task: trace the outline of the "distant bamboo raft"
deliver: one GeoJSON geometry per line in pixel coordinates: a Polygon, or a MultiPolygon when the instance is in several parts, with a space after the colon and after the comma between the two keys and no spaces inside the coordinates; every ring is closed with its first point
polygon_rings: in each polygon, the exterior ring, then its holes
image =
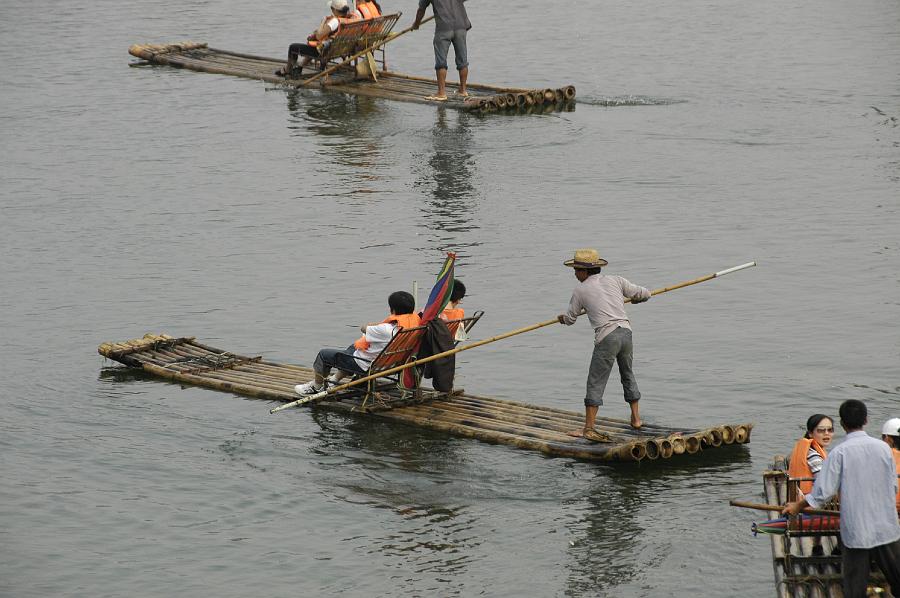
{"type": "MultiPolygon", "coordinates": [[[[287,79],[273,73],[285,64],[285,59],[264,57],[211,48],[205,43],[187,41],[178,43],[133,45],[129,49],[130,54],[151,63],[204,72],[261,80],[288,87],[301,87],[305,80],[316,75],[318,71],[310,67],[301,79],[287,79]]],[[[449,92],[447,100],[438,104],[457,109],[481,113],[500,112],[519,113],[540,112],[570,109],[574,104],[576,93],[575,87],[571,85],[555,88],[534,89],[501,87],[471,83],[467,85],[469,97],[464,98],[449,92]]],[[[349,66],[338,70],[315,84],[332,91],[402,101],[433,104],[438,103],[424,98],[435,94],[437,86],[437,80],[386,71],[377,71],[377,82],[368,78],[358,77],[355,69],[349,66]]],[[[448,81],[448,87],[452,89],[453,84],[448,81]]]]}
{"type": "MultiPolygon", "coordinates": [[[[753,424],[725,425],[699,430],[683,429],[645,424],[641,431],[634,431],[626,420],[598,417],[596,429],[611,435],[612,443],[596,443],[568,436],[567,432],[583,426],[583,414],[576,412],[463,393],[425,393],[425,399],[402,399],[397,392],[388,393],[390,401],[374,409],[359,410],[364,397],[358,392],[348,391],[313,407],[357,413],[362,416],[403,423],[497,444],[505,444],[554,456],[603,461],[633,461],[666,459],[727,445],[749,442],[753,424]]],[[[302,366],[276,363],[223,351],[197,342],[195,338],[148,334],[140,339],[117,343],[103,343],[98,350],[101,355],[121,363],[182,384],[204,387],[260,399],[291,402],[297,398],[293,386],[313,379],[313,370],[302,366]]]]}

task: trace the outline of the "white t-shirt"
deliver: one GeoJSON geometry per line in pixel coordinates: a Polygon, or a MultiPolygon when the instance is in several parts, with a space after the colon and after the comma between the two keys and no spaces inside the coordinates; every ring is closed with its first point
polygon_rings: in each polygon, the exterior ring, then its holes
{"type": "Polygon", "coordinates": [[[340,24],[337,18],[333,16],[327,17],[326,24],[328,26],[332,33],[336,32],[338,29],[340,24]]]}
{"type": "Polygon", "coordinates": [[[396,324],[391,322],[368,326],[365,333],[365,339],[370,344],[366,350],[356,349],[353,354],[356,362],[362,370],[367,372],[372,362],[391,340],[395,334],[396,330],[396,324]]]}

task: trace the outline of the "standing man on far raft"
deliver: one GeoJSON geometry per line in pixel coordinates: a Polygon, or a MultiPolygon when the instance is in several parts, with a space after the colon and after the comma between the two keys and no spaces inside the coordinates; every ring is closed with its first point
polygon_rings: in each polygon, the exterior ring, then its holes
{"type": "Polygon", "coordinates": [[[462,0],[419,0],[417,13],[411,29],[418,30],[428,4],[432,5],[436,24],[433,41],[438,89],[436,94],[432,96],[425,96],[427,100],[442,102],[447,100],[446,90],[447,58],[449,47],[453,45],[456,65],[459,75],[459,86],[457,94],[462,97],[467,97],[466,84],[468,72],[467,47],[466,41],[467,31],[472,27],[462,0]]]}
{"type": "Polygon", "coordinates": [[[601,274],[601,268],[609,263],[594,249],[577,249],[573,259],[564,262],[565,266],[574,268],[575,275],[579,282],[573,292],[567,312],[558,316],[559,323],[572,325],[584,309],[595,332],[594,347],[588,375],[586,394],[584,401],[586,417],[583,429],[570,432],[570,436],[581,437],[596,441],[610,441],[609,437],[594,430],[595,420],[613,364],[617,362],[624,391],[624,398],[631,408],[631,428],[640,429],[642,424],[639,412],[640,393],[632,368],[633,354],[632,331],[624,306],[624,299],[629,298],[633,304],[646,301],[652,296],[649,289],[635,285],[622,277],[601,274]]]}

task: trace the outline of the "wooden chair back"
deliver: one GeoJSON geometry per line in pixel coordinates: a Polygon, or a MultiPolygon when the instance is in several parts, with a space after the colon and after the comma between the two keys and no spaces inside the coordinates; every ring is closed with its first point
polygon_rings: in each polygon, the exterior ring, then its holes
{"type": "Polygon", "coordinates": [[[343,59],[372,46],[386,39],[390,34],[401,16],[401,13],[396,13],[342,24],[338,30],[328,41],[320,51],[320,59],[324,64],[331,60],[343,59]]]}

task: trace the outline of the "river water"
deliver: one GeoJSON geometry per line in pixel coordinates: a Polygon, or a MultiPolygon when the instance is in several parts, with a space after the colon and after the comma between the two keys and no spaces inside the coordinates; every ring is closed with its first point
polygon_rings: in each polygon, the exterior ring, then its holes
{"type": "MultiPolygon", "coordinates": [[[[4,0],[0,22],[0,130],[4,148],[0,179],[0,399],[3,411],[0,460],[0,595],[9,596],[399,596],[771,596],[774,592],[768,539],[751,537],[749,524],[759,516],[727,506],[728,498],[759,499],[761,475],[775,454],[788,452],[811,412],[835,414],[842,399],[859,398],[869,404],[873,434],[887,417],[900,415],[900,6],[893,0],[615,3],[469,2],[471,81],[514,86],[577,86],[575,111],[536,116],[474,116],[439,107],[279,89],[254,81],[155,67],[129,68],[128,45],[190,39],[237,51],[278,57],[321,18],[320,2],[151,1],[35,2],[4,0]],[[596,246],[610,262],[608,270],[654,289],[756,259],[759,267],[630,307],[645,420],[694,428],[754,421],[752,443],[678,460],[615,467],[562,459],[309,409],[268,415],[268,403],[162,382],[121,370],[96,354],[98,344],[161,331],[272,360],[310,364],[320,346],[341,346],[354,338],[354,325],[384,317],[386,296],[396,289],[429,288],[446,249],[458,252],[457,276],[470,288],[464,307],[486,311],[472,337],[483,338],[551,318],[565,307],[576,279],[560,264],[581,246],[596,246]]],[[[569,328],[549,327],[460,355],[458,384],[475,393],[578,411],[593,336],[585,322],[569,328]]],[[[389,57],[394,70],[428,76],[432,63],[429,26],[392,44],[389,57]]],[[[602,414],[627,416],[614,373],[602,414]]],[[[383,3],[410,23],[416,6],[383,3]]]]}

